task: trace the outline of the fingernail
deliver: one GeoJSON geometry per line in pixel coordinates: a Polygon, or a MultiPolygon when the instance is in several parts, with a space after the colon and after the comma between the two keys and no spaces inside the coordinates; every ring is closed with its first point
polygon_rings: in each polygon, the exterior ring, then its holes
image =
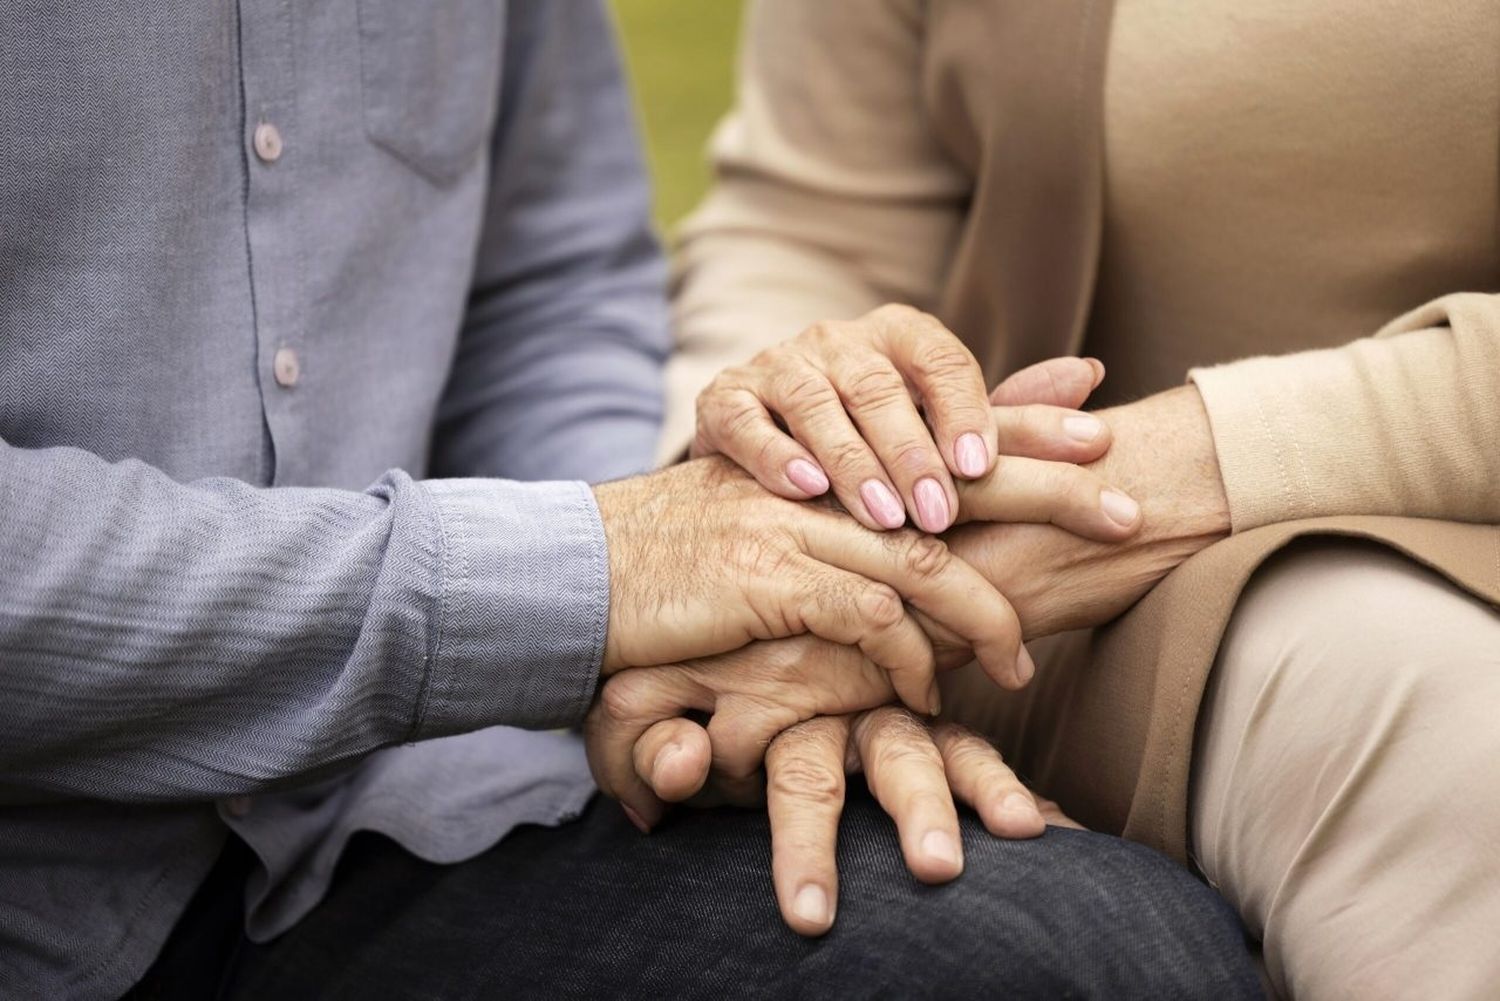
{"type": "Polygon", "coordinates": [[[1104,428],[1102,421],[1095,417],[1087,414],[1077,414],[1062,419],[1062,426],[1064,433],[1069,437],[1081,443],[1090,443],[1096,441],[1102,433],[1104,428]]]}
{"type": "Polygon", "coordinates": [[[789,461],[786,467],[787,478],[796,487],[811,496],[821,495],[829,489],[830,483],[825,473],[814,464],[804,459],[798,458],[789,461]]]}
{"type": "Polygon", "coordinates": [[[650,833],[650,827],[644,820],[631,806],[622,803],[621,806],[628,819],[643,833],[650,833]]]}
{"type": "Polygon", "coordinates": [[[1101,361],[1095,358],[1090,357],[1084,359],[1090,366],[1093,370],[1094,374],[1093,383],[1093,388],[1097,388],[1102,382],[1106,373],[1105,367],[1101,361]]]}
{"type": "Polygon", "coordinates": [[[928,832],[921,841],[921,848],[924,854],[930,857],[956,866],[960,864],[961,859],[957,843],[951,835],[944,831],[934,830],[928,832]]]}
{"type": "Polygon", "coordinates": [[[934,478],[924,478],[915,485],[913,492],[920,527],[929,532],[941,532],[950,526],[948,498],[942,487],[934,478]]]}
{"type": "Polygon", "coordinates": [[[1020,649],[1017,661],[1017,677],[1022,686],[1030,682],[1035,673],[1035,667],[1034,660],[1023,643],[1020,649]]]}
{"type": "Polygon", "coordinates": [[[971,478],[983,476],[989,469],[989,458],[986,444],[980,435],[970,432],[960,436],[955,445],[955,462],[961,475],[971,478]]]}
{"type": "Polygon", "coordinates": [[[797,892],[792,905],[793,913],[808,924],[825,927],[831,920],[828,897],[824,890],[817,885],[809,884],[804,886],[797,892]]]}
{"type": "Polygon", "coordinates": [[[871,517],[884,528],[892,529],[901,527],[905,521],[905,513],[902,504],[893,492],[884,483],[873,479],[865,482],[859,489],[860,495],[871,517]]]}
{"type": "Polygon", "coordinates": [[[935,681],[929,691],[929,714],[935,717],[941,714],[941,700],[940,691],[935,681]]]}
{"type": "Polygon", "coordinates": [[[1002,813],[1012,818],[1025,820],[1040,819],[1040,814],[1032,798],[1024,793],[1017,792],[1009,795],[1001,802],[1000,809],[1002,813]]]}
{"type": "Polygon", "coordinates": [[[1134,525],[1140,514],[1139,504],[1127,495],[1114,489],[1107,489],[1100,494],[1100,505],[1107,517],[1123,527],[1129,527],[1134,525]]]}

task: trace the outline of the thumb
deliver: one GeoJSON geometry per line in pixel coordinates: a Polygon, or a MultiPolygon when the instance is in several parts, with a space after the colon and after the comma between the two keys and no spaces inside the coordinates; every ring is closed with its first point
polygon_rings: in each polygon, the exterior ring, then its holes
{"type": "Polygon", "coordinates": [[[1103,363],[1091,358],[1058,357],[1029,366],[1012,374],[997,386],[990,396],[991,404],[997,406],[1015,406],[1031,404],[1042,404],[1073,409],[1081,407],[1091,393],[1101,383],[1105,373],[1103,363]]]}

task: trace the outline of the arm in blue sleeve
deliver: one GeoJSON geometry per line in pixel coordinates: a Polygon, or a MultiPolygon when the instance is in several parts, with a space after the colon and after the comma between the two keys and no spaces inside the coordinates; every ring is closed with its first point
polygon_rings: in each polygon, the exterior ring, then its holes
{"type": "Polygon", "coordinates": [[[518,0],[510,4],[503,87],[491,153],[491,187],[467,322],[443,404],[433,452],[438,475],[601,481],[649,469],[662,417],[662,370],[670,343],[665,302],[665,266],[651,227],[649,193],[611,24],[601,0],[518,0]]]}
{"type": "Polygon", "coordinates": [[[505,724],[543,728],[578,723],[594,692],[608,614],[608,557],[592,494],[584,484],[448,480],[418,482],[394,471],[365,491],[255,487],[227,478],[181,484],[137,460],[112,464],[75,448],[19,449],[0,442],[0,803],[63,795],[129,801],[196,799],[274,788],[336,769],[385,745],[505,724]]]}

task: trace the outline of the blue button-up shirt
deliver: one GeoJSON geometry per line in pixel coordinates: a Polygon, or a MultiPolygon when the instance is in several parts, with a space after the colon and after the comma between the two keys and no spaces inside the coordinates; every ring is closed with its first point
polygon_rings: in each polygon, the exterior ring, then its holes
{"type": "Polygon", "coordinates": [[[263,861],[249,888],[248,929],[260,939],[285,930],[318,901],[348,835],[375,828],[434,861],[470,857],[522,822],[556,822],[579,809],[591,790],[575,737],[503,728],[559,728],[578,722],[592,696],[607,622],[608,565],[596,507],[583,481],[627,474],[648,465],[660,415],[659,371],[667,348],[662,269],[611,30],[599,0],[25,0],[0,5],[0,679],[0,997],[114,997],[142,974],[233,827],[263,861]]]}

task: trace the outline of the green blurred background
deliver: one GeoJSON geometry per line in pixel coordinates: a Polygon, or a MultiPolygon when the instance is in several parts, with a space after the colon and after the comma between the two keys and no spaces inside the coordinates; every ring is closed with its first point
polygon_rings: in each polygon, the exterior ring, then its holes
{"type": "Polygon", "coordinates": [[[742,0],[613,0],[646,140],[649,161],[656,192],[656,218],[665,231],[696,205],[709,179],[703,150],[710,132],[731,101],[736,38],[742,10],[742,0]]]}

